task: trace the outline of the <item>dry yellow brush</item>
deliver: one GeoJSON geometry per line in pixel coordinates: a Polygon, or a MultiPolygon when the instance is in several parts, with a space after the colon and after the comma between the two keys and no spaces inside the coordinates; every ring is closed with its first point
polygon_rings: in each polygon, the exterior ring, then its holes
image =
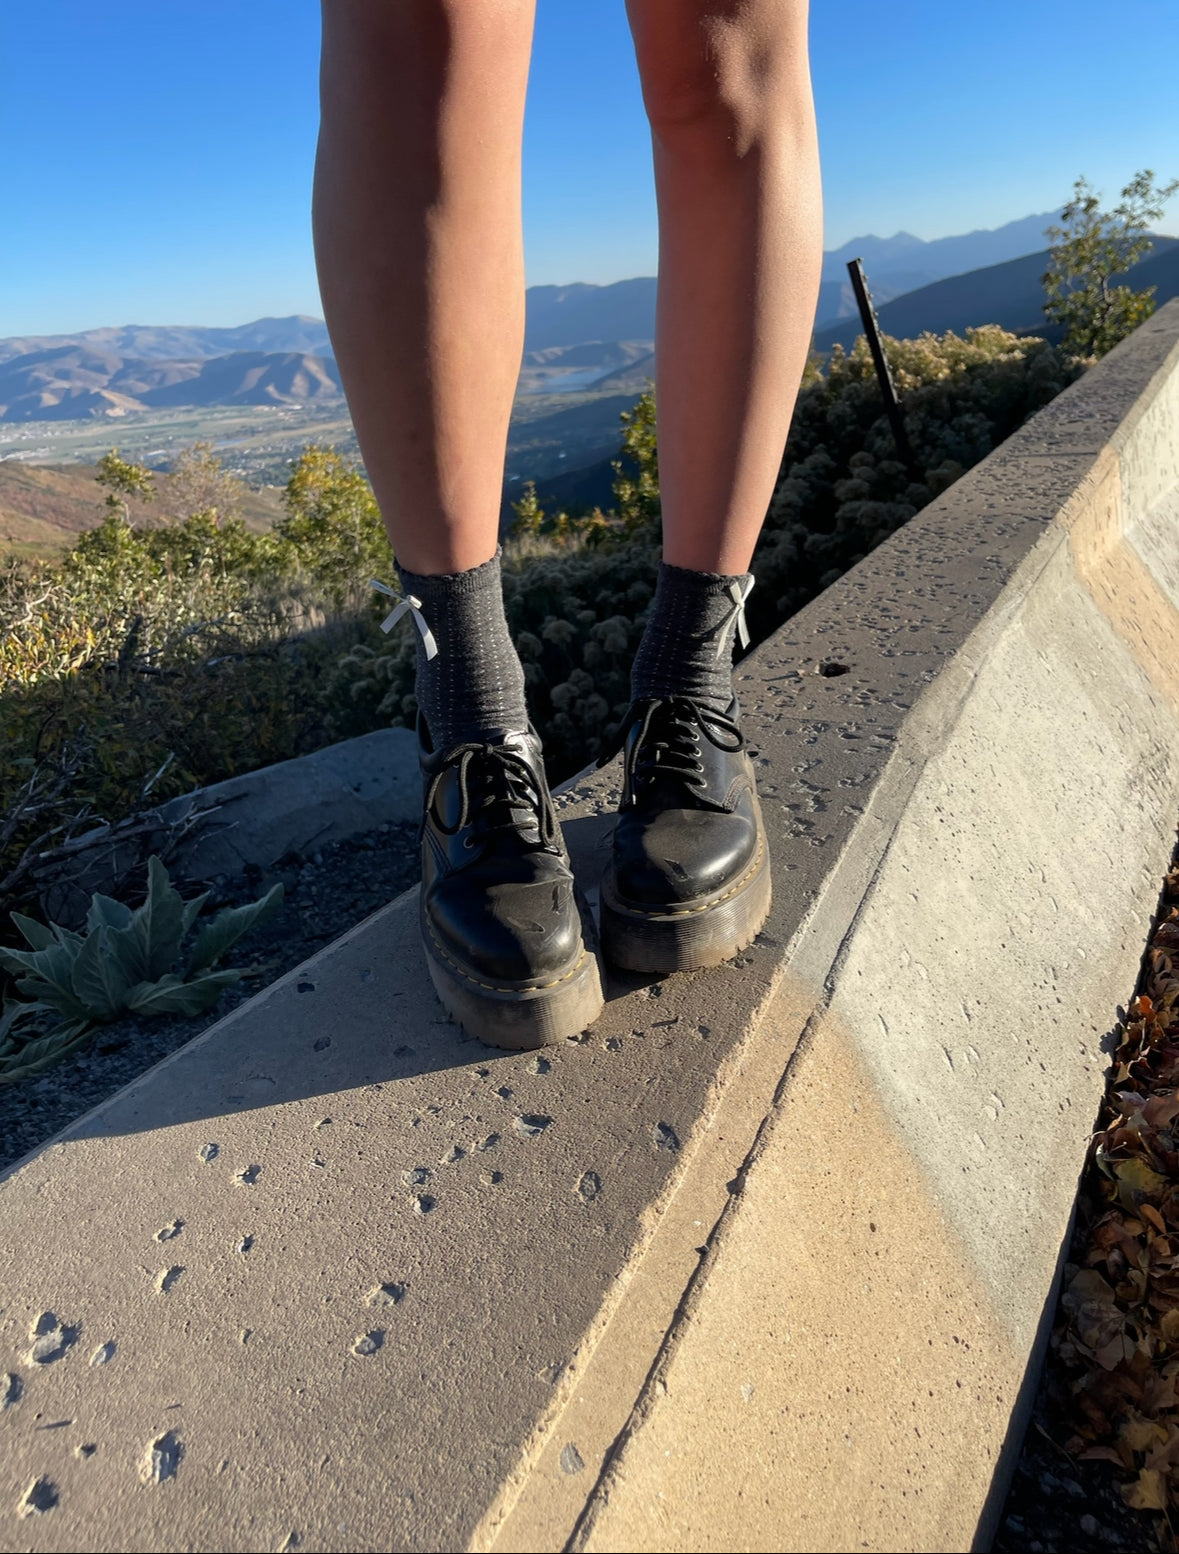
{"type": "Polygon", "coordinates": [[[1094,1218],[1082,1267],[1067,1267],[1061,1321],[1052,1340],[1072,1380],[1075,1435],[1065,1446],[1074,1455],[1113,1462],[1124,1477],[1122,1493],[1129,1506],[1155,1515],[1161,1547],[1176,1548],[1174,1514],[1179,1508],[1179,853],[1164,886],[1164,909],[1146,955],[1141,990],[1117,1031],[1118,1041],[1101,1131],[1095,1136],[1086,1199],[1094,1218]]]}

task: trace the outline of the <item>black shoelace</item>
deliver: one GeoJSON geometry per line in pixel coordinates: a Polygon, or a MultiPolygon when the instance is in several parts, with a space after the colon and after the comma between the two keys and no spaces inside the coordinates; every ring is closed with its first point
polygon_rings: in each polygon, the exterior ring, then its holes
{"type": "Polygon", "coordinates": [[[502,831],[521,832],[520,811],[525,811],[537,828],[537,846],[558,853],[556,815],[547,786],[523,755],[505,745],[471,742],[457,746],[448,753],[445,765],[434,775],[426,794],[425,811],[435,813],[435,821],[442,833],[453,836],[469,825],[482,837],[502,831]],[[441,779],[457,760],[460,813],[453,826],[447,826],[432,808],[441,779]]]}
{"type": "MultiPolygon", "coordinates": [[[[678,779],[697,789],[704,787],[701,735],[721,751],[736,752],[744,747],[744,737],[736,722],[711,708],[686,697],[652,699],[638,703],[635,710],[642,709],[639,731],[628,756],[626,773],[632,800],[646,783],[665,778],[678,779]]],[[[625,723],[612,747],[599,758],[598,766],[605,765],[625,744],[629,723],[625,723]]]]}

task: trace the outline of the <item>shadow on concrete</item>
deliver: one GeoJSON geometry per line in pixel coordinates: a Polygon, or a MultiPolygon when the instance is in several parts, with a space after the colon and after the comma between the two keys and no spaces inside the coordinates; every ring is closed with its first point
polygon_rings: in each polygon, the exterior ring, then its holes
{"type": "Polygon", "coordinates": [[[1041,1313],[1021,1385],[1013,1404],[1009,1424],[998,1454],[990,1488],[980,1512],[976,1533],[970,1547],[973,1554],[986,1554],[992,1547],[1000,1525],[1022,1451],[1025,1437],[1032,1421],[1034,1405],[1043,1374],[1050,1336],[1059,1298],[1064,1269],[1072,1239],[1076,1213],[1075,1206],[1057,1255],[1055,1273],[1041,1313]]]}
{"type": "MultiPolygon", "coordinates": [[[[419,1104],[422,1086],[416,1082],[434,1074],[469,1068],[481,1081],[490,1081],[495,1067],[510,1059],[518,1068],[521,1055],[492,1048],[469,1036],[446,1014],[430,982],[418,929],[418,893],[416,887],[371,916],[66,1129],[59,1138],[68,1139],[109,1137],[217,1120],[315,1099],[326,1103],[356,1091],[388,1090],[390,1107],[419,1104]]],[[[590,816],[565,822],[566,841],[593,905],[613,816],[590,816]]],[[[608,1007],[661,979],[629,973],[603,972],[608,1007]]],[[[586,940],[596,953],[596,927],[589,915],[586,940]]],[[[578,1042],[566,1043],[563,1049],[550,1049],[575,1055],[578,1042]]]]}

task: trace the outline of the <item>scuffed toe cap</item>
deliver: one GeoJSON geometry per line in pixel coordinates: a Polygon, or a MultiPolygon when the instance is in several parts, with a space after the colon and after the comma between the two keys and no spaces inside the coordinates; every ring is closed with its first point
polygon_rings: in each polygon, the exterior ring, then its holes
{"type": "Polygon", "coordinates": [[[427,925],[442,949],[460,970],[496,983],[532,982],[565,970],[581,945],[581,924],[570,875],[560,862],[541,853],[520,861],[533,867],[519,870],[515,879],[493,878],[482,884],[469,872],[437,880],[424,902],[427,925]]]}
{"type": "Polygon", "coordinates": [[[691,809],[668,809],[645,821],[633,810],[619,816],[614,845],[614,882],[621,899],[645,907],[673,905],[716,893],[739,876],[755,856],[758,830],[753,816],[744,812],[728,813],[691,809]]]}

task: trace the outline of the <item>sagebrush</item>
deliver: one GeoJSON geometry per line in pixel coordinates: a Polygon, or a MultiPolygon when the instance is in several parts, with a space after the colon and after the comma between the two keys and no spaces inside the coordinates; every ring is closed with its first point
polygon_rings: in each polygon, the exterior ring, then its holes
{"type": "MultiPolygon", "coordinates": [[[[897,457],[866,342],[861,338],[849,354],[837,347],[823,373],[811,373],[801,393],[776,487],[752,566],[757,583],[747,610],[751,635],[761,640],[944,490],[1075,378],[1084,367],[1050,344],[989,326],[953,335],[886,342],[920,476],[916,478],[897,457]]],[[[653,396],[648,393],[625,421],[623,454],[616,468],[614,514],[546,514],[531,490],[518,505],[525,534],[505,547],[503,571],[507,616],[525,666],[532,715],[544,738],[550,773],[563,778],[594,757],[615,732],[628,702],[630,669],[654,591],[660,544],[657,452],[653,396]]],[[[407,632],[387,641],[374,629],[342,658],[332,680],[338,705],[350,704],[361,723],[410,722],[413,716],[414,645],[407,632]]]]}

